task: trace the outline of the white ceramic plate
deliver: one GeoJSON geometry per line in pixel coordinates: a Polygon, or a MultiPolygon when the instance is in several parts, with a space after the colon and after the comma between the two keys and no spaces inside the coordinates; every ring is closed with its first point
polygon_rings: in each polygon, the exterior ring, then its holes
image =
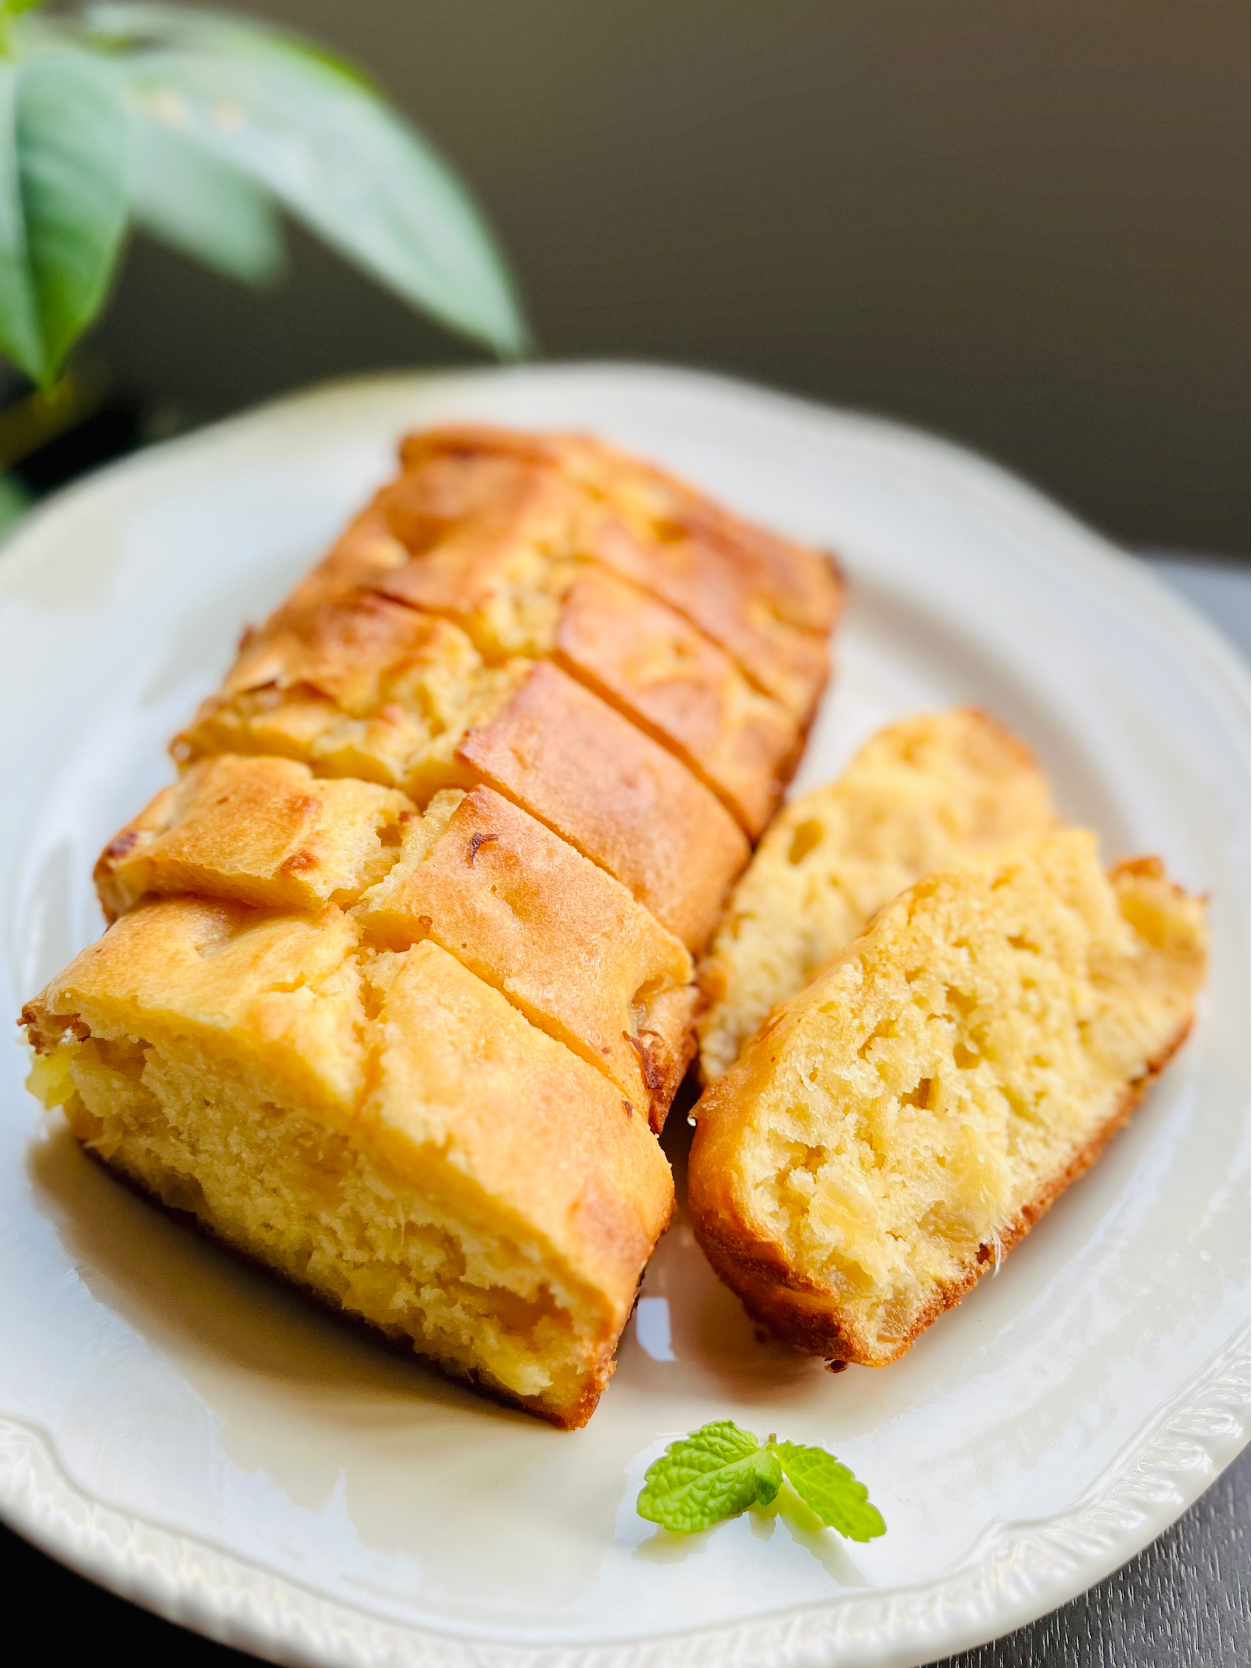
{"type": "Polygon", "coordinates": [[[1050,1609],[1119,1565],[1175,1518],[1247,1440],[1246,717],[1241,671],[1208,627],[1092,534],[994,467],[934,439],[710,378],[638,368],[577,367],[370,380],[314,392],[134,458],[67,492],[30,520],[0,559],[2,979],[9,1014],[100,928],[88,878],[99,845],[167,777],[163,742],[225,668],[240,627],[278,601],[389,467],[403,428],[456,417],[535,426],[581,425],[674,466],[749,514],[840,551],[854,586],[836,681],[811,743],[800,785],[829,780],[868,731],[908,711],[975,700],[999,715],[1038,749],[1068,815],[1100,829],[1108,857],[1156,850],[1185,884],[1212,894],[1212,979],[1195,1036],[1124,1135],[1008,1261],[893,1368],[828,1376],[818,1363],[761,1342],[679,1224],[655,1257],[611,1387],[587,1430],[565,1435],[487,1403],[381,1350],[158,1215],[87,1163],[23,1092],[20,1050],[4,1052],[0,1177],[0,1506],[10,1522],[69,1564],[163,1614],[276,1660],[341,1665],[652,1668],[673,1664],[919,1664],[1000,1634],[1050,1609]],[[685,1541],[652,1530],[632,1509],[644,1468],[676,1434],[726,1414],[757,1431],[828,1444],[868,1482],[890,1531],[867,1548],[799,1532],[786,1518],[747,1516],[685,1541]]]}

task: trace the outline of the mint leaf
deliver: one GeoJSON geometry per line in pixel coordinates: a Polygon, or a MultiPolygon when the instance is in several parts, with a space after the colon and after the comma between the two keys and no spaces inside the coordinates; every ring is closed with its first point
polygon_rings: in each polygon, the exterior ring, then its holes
{"type": "Polygon", "coordinates": [[[849,1539],[865,1542],[885,1533],[885,1524],[879,1512],[868,1500],[867,1490],[849,1470],[824,1449],[785,1442],[772,1445],[788,1480],[804,1503],[827,1525],[849,1539]]]}
{"type": "Polygon", "coordinates": [[[783,1477],[778,1455],[729,1420],[710,1422],[689,1436],[672,1443],[649,1469],[636,1506],[641,1517],[683,1534],[704,1530],[721,1519],[738,1514],[754,1504],[767,1504],[777,1493],[783,1477]]]}
{"type": "Polygon", "coordinates": [[[823,1448],[778,1441],[772,1434],[765,1444],[730,1420],[715,1421],[671,1444],[647,1472],[636,1506],[640,1516],[679,1533],[697,1532],[753,1506],[770,1504],[779,1492],[784,1475],[801,1502],[822,1522],[851,1540],[866,1542],[885,1533],[886,1527],[879,1511],[868,1501],[867,1490],[848,1469],[823,1448]]]}

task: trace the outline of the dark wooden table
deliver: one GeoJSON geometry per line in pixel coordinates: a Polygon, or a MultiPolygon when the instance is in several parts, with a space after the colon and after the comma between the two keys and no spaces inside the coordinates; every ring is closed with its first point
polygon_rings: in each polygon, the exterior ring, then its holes
{"type": "MultiPolygon", "coordinates": [[[[1252,1554],[1249,1449],[1245,1451],[1184,1516],[1152,1545],[1097,1587],[1019,1632],[943,1662],[942,1668],[1246,1668],[1252,1648],[1249,1567],[1252,1554]]],[[[0,1585],[9,1599],[11,1616],[29,1615],[41,1628],[41,1651],[57,1664],[104,1646],[129,1668],[177,1663],[179,1668],[229,1668],[255,1659],[187,1633],[89,1584],[0,1527],[0,1585]]],[[[1160,561],[1160,575],[1178,586],[1247,654],[1249,570],[1232,565],[1170,559],[1160,561]]]]}

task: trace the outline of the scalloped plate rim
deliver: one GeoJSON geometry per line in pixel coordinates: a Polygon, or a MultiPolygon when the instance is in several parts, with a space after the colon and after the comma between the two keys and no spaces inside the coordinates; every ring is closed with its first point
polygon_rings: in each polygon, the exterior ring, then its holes
{"type": "MultiPolygon", "coordinates": [[[[730,1652],[747,1668],[803,1668],[830,1660],[904,1668],[999,1637],[1077,1595],[1137,1553],[1180,1515],[1248,1441],[1248,1333],[1244,1328],[1133,1437],[1069,1510],[1044,1519],[993,1522],[957,1569],[917,1586],[873,1589],[729,1623],[605,1644],[505,1644],[401,1624],[322,1594],[229,1549],[121,1511],[75,1485],[62,1465],[48,1431],[0,1411],[0,1515],[47,1553],[125,1597],[221,1641],[275,1660],[349,1668],[460,1661],[499,1668],[669,1668],[691,1660],[690,1646],[711,1662],[730,1652]],[[994,1575],[996,1564],[1045,1550],[1068,1532],[1083,1551],[1055,1552],[1061,1563],[1034,1576],[1019,1571],[1015,1588],[994,1575]],[[981,1581],[982,1589],[957,1600],[957,1589],[981,1581]],[[866,1627],[847,1633],[855,1613],[865,1615],[866,1627]],[[215,1560],[221,1577],[216,1586],[204,1573],[215,1560]]],[[[382,385],[526,379],[615,382],[634,392],[647,387],[669,398],[738,404],[742,413],[867,449],[884,466],[1025,523],[1032,543],[1084,574],[1185,647],[1241,713],[1248,706],[1245,682],[1237,657],[1212,626],[1093,531],[1000,466],[958,445],[886,419],[847,412],[712,374],[633,364],[583,362],[573,365],[424,373],[396,372],[324,383],[121,461],[69,486],[29,514],[0,552],[0,596],[37,563],[48,528],[103,494],[134,490],[247,438],[249,430],[382,385]]]]}

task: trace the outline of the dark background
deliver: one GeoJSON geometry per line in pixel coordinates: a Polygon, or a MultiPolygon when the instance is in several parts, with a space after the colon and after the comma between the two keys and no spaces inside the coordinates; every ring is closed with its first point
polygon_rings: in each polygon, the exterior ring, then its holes
{"type": "MultiPolygon", "coordinates": [[[[998,457],[1124,543],[1235,555],[1246,552],[1246,6],[1233,0],[431,0],[248,0],[247,9],[308,31],[359,59],[469,178],[511,252],[538,336],[548,356],[623,356],[706,365],[936,429],[998,457]]],[[[287,280],[259,297],[150,245],[136,244],[97,342],[118,377],[178,423],[214,416],[324,376],[474,356],[300,236],[287,280]]]]}

